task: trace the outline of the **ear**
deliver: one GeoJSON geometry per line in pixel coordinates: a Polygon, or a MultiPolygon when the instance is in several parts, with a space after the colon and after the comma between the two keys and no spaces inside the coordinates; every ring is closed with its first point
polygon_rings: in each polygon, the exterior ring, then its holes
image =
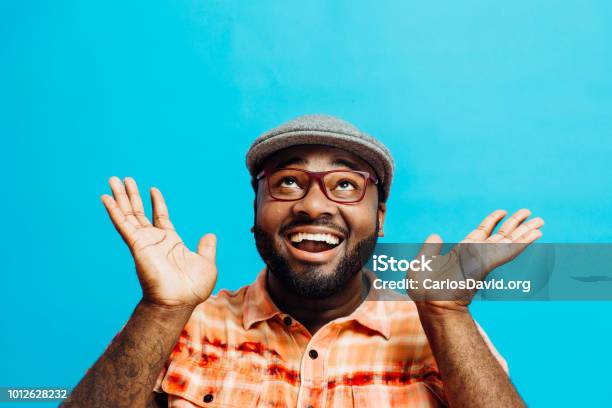
{"type": "Polygon", "coordinates": [[[378,236],[383,238],[384,234],[384,227],[383,229],[386,212],[386,203],[384,202],[379,202],[378,207],[377,213],[378,221],[378,236]]]}

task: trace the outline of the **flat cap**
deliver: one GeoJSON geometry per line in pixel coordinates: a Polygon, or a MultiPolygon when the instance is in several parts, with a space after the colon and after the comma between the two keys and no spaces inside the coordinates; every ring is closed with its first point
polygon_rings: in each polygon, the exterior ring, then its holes
{"type": "Polygon", "coordinates": [[[265,159],[272,154],[280,150],[297,145],[322,145],[336,147],[351,152],[364,160],[374,169],[379,180],[380,190],[382,194],[381,201],[386,201],[389,196],[394,167],[393,159],[388,149],[378,140],[348,122],[330,115],[305,115],[300,116],[266,132],[260,136],[253,142],[246,155],[246,164],[252,177],[255,177],[265,159]]]}

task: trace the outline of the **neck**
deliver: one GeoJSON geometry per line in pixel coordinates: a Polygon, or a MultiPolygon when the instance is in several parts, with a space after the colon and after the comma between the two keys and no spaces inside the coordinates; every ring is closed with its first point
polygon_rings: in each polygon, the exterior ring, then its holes
{"type": "Polygon", "coordinates": [[[354,275],[342,290],[333,296],[322,299],[313,299],[302,297],[287,291],[280,281],[271,273],[267,273],[267,288],[270,296],[279,309],[292,316],[306,327],[313,336],[322,326],[335,319],[350,315],[366,298],[368,291],[367,277],[361,272],[354,275]]]}

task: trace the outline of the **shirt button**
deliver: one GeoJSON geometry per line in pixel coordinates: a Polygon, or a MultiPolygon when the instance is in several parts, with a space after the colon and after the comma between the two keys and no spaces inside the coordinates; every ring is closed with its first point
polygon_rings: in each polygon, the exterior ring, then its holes
{"type": "Polygon", "coordinates": [[[213,395],[209,393],[210,394],[206,394],[203,398],[203,400],[205,403],[209,403],[212,402],[214,397],[213,396],[213,395]]]}
{"type": "Polygon", "coordinates": [[[311,359],[316,359],[318,356],[318,352],[316,350],[312,349],[309,351],[309,355],[311,359]]]}
{"type": "Polygon", "coordinates": [[[283,320],[283,321],[286,326],[290,326],[292,324],[292,320],[291,317],[287,316],[285,316],[283,320]]]}

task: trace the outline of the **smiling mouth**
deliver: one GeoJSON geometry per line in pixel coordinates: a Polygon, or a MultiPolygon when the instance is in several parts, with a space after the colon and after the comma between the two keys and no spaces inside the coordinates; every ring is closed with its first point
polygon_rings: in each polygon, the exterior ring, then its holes
{"type": "Polygon", "coordinates": [[[288,237],[290,242],[293,247],[302,251],[317,253],[331,250],[337,247],[342,242],[342,238],[332,234],[326,233],[306,233],[300,232],[291,234],[288,237]]]}

